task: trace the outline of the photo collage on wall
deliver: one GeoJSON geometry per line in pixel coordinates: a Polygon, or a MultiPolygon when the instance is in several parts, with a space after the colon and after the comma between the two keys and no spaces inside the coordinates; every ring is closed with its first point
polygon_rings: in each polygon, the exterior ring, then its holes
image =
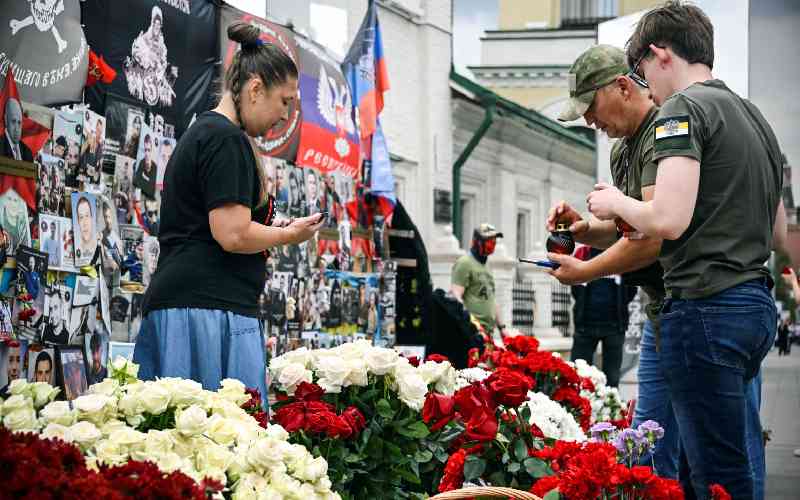
{"type": "Polygon", "coordinates": [[[267,281],[260,302],[260,310],[269,334],[269,354],[273,356],[304,346],[310,348],[331,347],[360,338],[382,345],[394,345],[394,275],[389,261],[375,251],[377,247],[387,250],[383,241],[375,242],[375,235],[383,239],[383,232],[360,226],[355,218],[365,206],[360,206],[354,178],[337,171],[326,173],[310,168],[301,168],[279,159],[263,156],[269,192],[276,198],[276,218],[289,220],[325,212],[325,221],[322,228],[314,238],[299,245],[283,246],[272,249],[267,259],[267,281]],[[356,258],[352,258],[354,244],[356,248],[356,258]]]}

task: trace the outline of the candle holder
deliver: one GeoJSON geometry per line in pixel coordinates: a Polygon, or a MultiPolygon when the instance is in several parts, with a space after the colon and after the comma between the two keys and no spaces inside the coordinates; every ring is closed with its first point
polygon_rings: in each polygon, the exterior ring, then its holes
{"type": "Polygon", "coordinates": [[[567,224],[558,222],[555,231],[552,231],[546,242],[546,248],[548,252],[566,255],[571,255],[575,249],[575,242],[567,224]]]}

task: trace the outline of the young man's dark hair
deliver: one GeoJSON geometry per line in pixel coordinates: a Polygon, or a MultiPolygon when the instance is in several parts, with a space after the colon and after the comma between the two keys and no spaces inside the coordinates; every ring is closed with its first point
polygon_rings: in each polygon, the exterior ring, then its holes
{"type": "Polygon", "coordinates": [[[629,66],[635,70],[641,58],[649,56],[650,44],[662,47],[670,47],[674,53],[692,64],[697,63],[704,64],[713,70],[714,56],[714,31],[712,23],[704,12],[696,6],[683,3],[677,0],[670,0],[663,5],[652,10],[643,16],[638,23],[634,33],[627,43],[626,51],[629,66]]]}
{"type": "Polygon", "coordinates": [[[90,340],[90,348],[92,352],[95,352],[100,350],[102,343],[101,336],[97,333],[93,334],[90,340]]]}

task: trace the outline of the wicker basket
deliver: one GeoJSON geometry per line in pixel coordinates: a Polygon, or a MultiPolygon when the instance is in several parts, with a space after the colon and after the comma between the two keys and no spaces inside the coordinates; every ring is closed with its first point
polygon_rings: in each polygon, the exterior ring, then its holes
{"type": "Polygon", "coordinates": [[[519,500],[541,500],[541,498],[528,492],[504,487],[471,487],[450,491],[433,496],[429,500],[450,500],[467,499],[475,497],[502,498],[509,498],[519,500]]]}

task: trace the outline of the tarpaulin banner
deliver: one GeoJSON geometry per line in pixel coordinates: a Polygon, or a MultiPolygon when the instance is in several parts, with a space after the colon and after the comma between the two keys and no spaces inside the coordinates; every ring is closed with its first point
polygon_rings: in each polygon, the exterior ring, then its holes
{"type": "MultiPolygon", "coordinates": [[[[228,67],[235,54],[240,48],[239,44],[228,39],[227,34],[227,27],[234,22],[238,21],[245,22],[257,27],[261,30],[261,38],[266,42],[271,43],[279,47],[297,63],[298,57],[293,33],[289,29],[264,19],[248,14],[228,5],[223,5],[221,9],[220,22],[220,45],[222,52],[223,70],[228,67]]],[[[300,124],[302,120],[302,110],[295,100],[289,111],[289,120],[280,122],[263,137],[255,139],[257,144],[264,154],[294,162],[297,156],[300,137],[300,124]]]]}
{"type": "Polygon", "coordinates": [[[103,58],[119,75],[110,85],[99,84],[86,91],[86,98],[92,108],[99,112],[105,112],[105,97],[108,92],[131,99],[148,111],[162,116],[167,124],[174,126],[176,135],[180,135],[198,114],[211,108],[215,103],[214,81],[216,73],[217,49],[216,9],[213,0],[127,0],[123,3],[100,0],[88,0],[83,3],[82,12],[87,38],[92,49],[103,58]]]}
{"type": "Polygon", "coordinates": [[[346,82],[337,62],[326,53],[324,49],[309,40],[298,36],[295,40],[299,50],[300,70],[300,90],[303,115],[300,144],[297,159],[297,165],[315,168],[323,172],[340,171],[354,178],[359,178],[359,142],[357,129],[353,119],[351,96],[346,82]]]}
{"type": "Polygon", "coordinates": [[[0,9],[0,75],[4,76],[10,67],[13,71],[22,101],[43,105],[58,104],[81,101],[82,91],[87,77],[88,59],[88,45],[81,26],[81,12],[78,0],[4,0],[0,9]]]}

